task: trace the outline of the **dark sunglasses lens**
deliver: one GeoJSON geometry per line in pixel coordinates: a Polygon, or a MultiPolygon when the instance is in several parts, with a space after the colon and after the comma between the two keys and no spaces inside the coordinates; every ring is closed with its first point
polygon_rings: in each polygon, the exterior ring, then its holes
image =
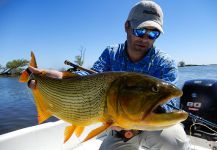
{"type": "Polygon", "coordinates": [[[133,29],[133,34],[138,37],[143,37],[145,35],[146,31],[145,29],[133,29]]]}
{"type": "MultiPolygon", "coordinates": [[[[133,29],[133,34],[138,37],[144,37],[145,33],[146,35],[147,30],[145,29],[133,29]]],[[[149,39],[155,40],[156,39],[159,37],[160,33],[159,31],[149,31],[148,34],[149,39]]]]}
{"type": "Polygon", "coordinates": [[[153,40],[156,39],[157,39],[160,34],[160,32],[158,31],[151,31],[148,33],[148,37],[153,40]]]}

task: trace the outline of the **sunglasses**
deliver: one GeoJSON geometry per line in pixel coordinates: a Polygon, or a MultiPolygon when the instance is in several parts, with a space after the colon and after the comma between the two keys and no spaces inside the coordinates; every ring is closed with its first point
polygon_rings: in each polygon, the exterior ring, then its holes
{"type": "Polygon", "coordinates": [[[154,40],[158,38],[160,34],[160,31],[156,30],[150,30],[143,28],[141,29],[132,29],[132,32],[134,36],[142,38],[143,37],[147,34],[148,38],[152,40],[154,40]]]}

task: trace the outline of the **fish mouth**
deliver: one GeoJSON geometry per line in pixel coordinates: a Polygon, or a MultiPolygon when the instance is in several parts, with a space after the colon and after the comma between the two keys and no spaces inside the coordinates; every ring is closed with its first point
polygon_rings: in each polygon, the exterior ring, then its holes
{"type": "Polygon", "coordinates": [[[166,98],[164,98],[156,104],[155,105],[152,109],[151,112],[154,113],[160,114],[161,113],[166,113],[166,109],[161,106],[167,103],[167,102],[173,98],[179,97],[183,95],[181,94],[183,94],[181,90],[177,90],[176,94],[175,92],[173,96],[169,96],[166,98]]]}
{"type": "MultiPolygon", "coordinates": [[[[161,98],[161,100],[153,104],[151,108],[150,106],[150,110],[148,112],[157,114],[161,114],[166,113],[166,109],[161,106],[167,103],[167,102],[173,98],[180,97],[182,96],[183,92],[180,90],[176,90],[172,92],[174,93],[173,94],[165,97],[163,98],[161,98]]],[[[145,119],[149,114],[150,113],[146,114],[146,113],[144,114],[142,119],[145,119]]]]}
{"type": "Polygon", "coordinates": [[[182,110],[174,110],[174,109],[168,112],[167,112],[165,108],[162,107],[162,105],[169,101],[171,99],[176,97],[180,97],[182,95],[182,91],[180,90],[176,90],[172,95],[162,99],[162,100],[153,105],[153,106],[150,110],[148,114],[144,114],[143,119],[144,123],[153,127],[153,128],[155,127],[157,128],[170,126],[185,120],[188,116],[188,113],[182,110]]]}

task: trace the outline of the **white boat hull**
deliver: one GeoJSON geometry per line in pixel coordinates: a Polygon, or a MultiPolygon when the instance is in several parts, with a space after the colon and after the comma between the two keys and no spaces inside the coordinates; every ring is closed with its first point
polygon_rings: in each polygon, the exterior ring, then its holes
{"type": "MultiPolygon", "coordinates": [[[[89,130],[95,128],[100,125],[98,124],[87,127],[84,132],[80,138],[77,138],[74,134],[65,144],[63,143],[64,137],[64,131],[65,127],[70,125],[62,121],[58,121],[56,122],[51,122],[31,127],[26,128],[11,132],[6,134],[0,135],[0,150],[55,150],[90,150],[88,149],[94,150],[98,150],[101,144],[103,139],[106,137],[106,133],[104,133],[99,136],[98,137],[88,141],[81,144],[82,139],[87,135],[89,130]]],[[[190,138],[189,136],[191,143],[191,150],[200,150],[217,149],[217,142],[209,141],[191,136],[190,138]]]]}

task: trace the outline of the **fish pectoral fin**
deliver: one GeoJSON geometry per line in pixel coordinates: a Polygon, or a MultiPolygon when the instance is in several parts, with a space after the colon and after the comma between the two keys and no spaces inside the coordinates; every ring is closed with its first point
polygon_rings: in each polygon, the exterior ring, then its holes
{"type": "Polygon", "coordinates": [[[80,136],[83,132],[85,128],[86,127],[78,126],[74,129],[76,130],[74,131],[77,137],[81,137],[80,136]]]}
{"type": "Polygon", "coordinates": [[[65,128],[64,137],[64,143],[66,143],[72,135],[73,134],[76,127],[77,126],[72,125],[70,126],[69,126],[65,128]]]}
{"type": "MultiPolygon", "coordinates": [[[[23,71],[19,79],[19,82],[24,82],[22,83],[28,82],[29,78],[31,73],[29,69],[27,67],[27,69],[23,71]]],[[[32,51],[31,53],[31,59],[29,65],[30,66],[37,68],[37,65],[34,53],[32,51]]]]}
{"type": "Polygon", "coordinates": [[[44,104],[42,96],[37,88],[32,90],[34,98],[35,103],[37,108],[38,116],[38,123],[40,124],[46,120],[50,117],[52,116],[51,113],[48,112],[47,109],[46,105],[44,104]]]}
{"type": "Polygon", "coordinates": [[[64,79],[71,78],[77,76],[81,76],[79,75],[78,74],[66,71],[63,71],[65,72],[61,72],[63,73],[62,78],[64,79]]]}
{"type": "Polygon", "coordinates": [[[24,83],[28,82],[30,74],[29,74],[27,70],[28,69],[24,70],[20,76],[19,81],[20,82],[24,83]]]}
{"type": "Polygon", "coordinates": [[[97,128],[90,132],[87,136],[82,142],[82,143],[92,138],[101,133],[107,129],[112,125],[108,123],[103,123],[103,125],[97,128]]]}

